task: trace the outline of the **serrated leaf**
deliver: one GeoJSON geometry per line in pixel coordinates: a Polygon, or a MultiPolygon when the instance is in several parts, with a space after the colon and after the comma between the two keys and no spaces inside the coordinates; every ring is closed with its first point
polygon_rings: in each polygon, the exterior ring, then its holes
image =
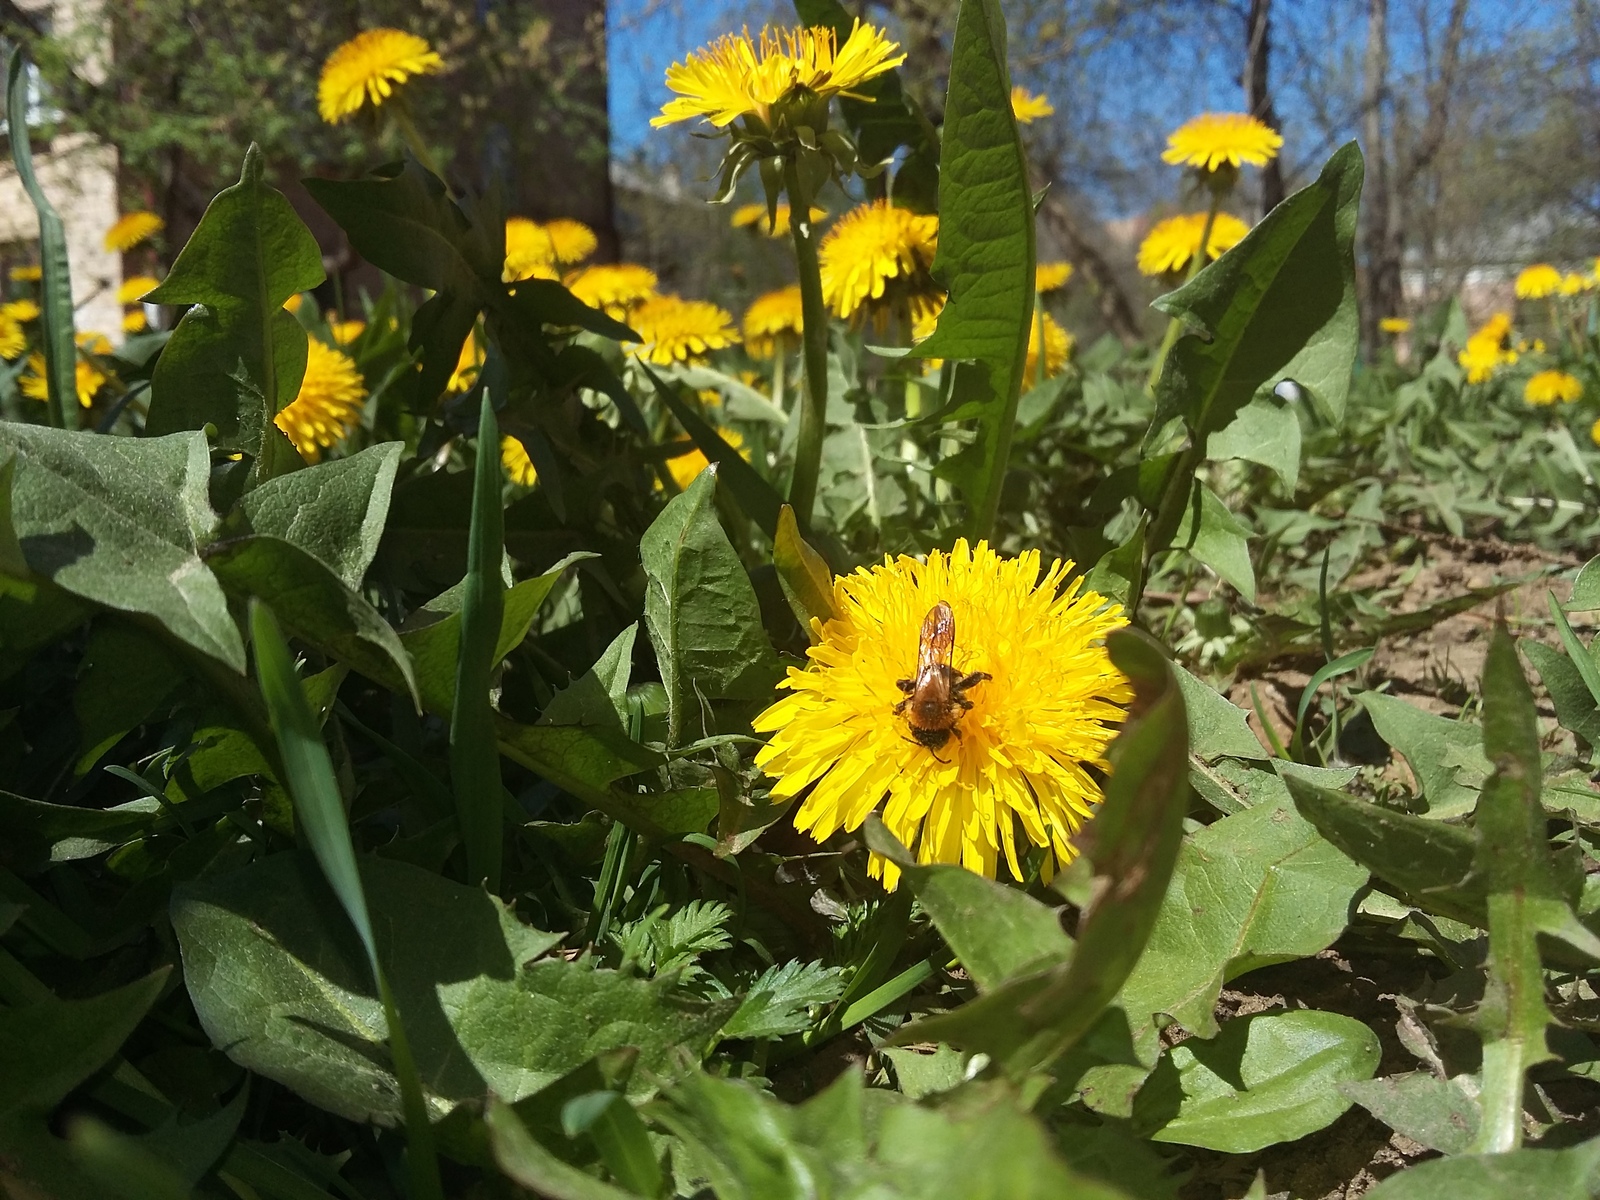
{"type": "Polygon", "coordinates": [[[1339,1084],[1340,1091],[1396,1131],[1429,1148],[1448,1154],[1458,1154],[1466,1151],[1481,1122],[1481,1108],[1475,1095],[1470,1095],[1454,1079],[1440,1079],[1427,1070],[1362,1081],[1350,1081],[1339,1084]]]}
{"type": "Polygon", "coordinates": [[[1255,602],[1255,579],[1248,546],[1250,532],[1209,488],[1197,480],[1173,538],[1173,547],[1187,550],[1197,561],[1210,568],[1222,579],[1233,586],[1250,604],[1255,602]]]}
{"type": "Polygon", "coordinates": [[[1213,461],[1241,459],[1264,465],[1276,473],[1286,491],[1292,492],[1297,483],[1300,468],[1301,440],[1300,419],[1290,404],[1273,397],[1257,397],[1242,407],[1227,426],[1212,433],[1206,442],[1206,457],[1213,461]]]}
{"type": "Polygon", "coordinates": [[[199,547],[214,534],[217,519],[209,504],[210,460],[205,438],[196,432],[157,438],[120,438],[0,422],[0,446],[17,452],[12,495],[12,522],[30,569],[70,593],[108,608],[151,616],[177,638],[240,673],[245,665],[243,643],[220,584],[198,555],[199,547]]]}
{"type": "Polygon", "coordinates": [[[1150,1130],[1151,1140],[1197,1146],[1233,1154],[1249,1153],[1277,1143],[1293,1141],[1331,1125],[1352,1103],[1339,1089],[1342,1083],[1371,1078],[1382,1056],[1378,1038],[1364,1023],[1340,1014],[1310,1010],[1260,1013],[1226,1022],[1215,1039],[1191,1038],[1168,1050],[1134,1104],[1134,1124],[1150,1130]]]}
{"type": "Polygon", "coordinates": [[[1478,789],[1489,768],[1481,752],[1481,732],[1477,726],[1427,713],[1403,700],[1385,693],[1361,692],[1355,699],[1367,710],[1381,738],[1408,760],[1428,805],[1428,816],[1440,819],[1466,814],[1477,801],[1478,789]]]}
{"type": "Polygon", "coordinates": [[[1492,1155],[1469,1155],[1419,1163],[1386,1179],[1366,1194],[1367,1200],[1591,1200],[1600,1172],[1600,1138],[1567,1148],[1551,1150],[1532,1149],[1492,1155]]]}
{"type": "Polygon", "coordinates": [[[1208,763],[1224,756],[1249,759],[1266,759],[1270,756],[1249,728],[1247,713],[1175,663],[1173,670],[1182,693],[1187,713],[1191,753],[1208,763]]]}
{"type": "Polygon", "coordinates": [[[722,1029],[721,1037],[732,1039],[776,1038],[810,1029],[824,1009],[839,1000],[845,986],[840,969],[815,962],[804,963],[794,960],[767,969],[751,983],[737,1009],[722,1029]],[[819,1011],[816,1017],[811,1012],[811,1008],[819,1011]]]}

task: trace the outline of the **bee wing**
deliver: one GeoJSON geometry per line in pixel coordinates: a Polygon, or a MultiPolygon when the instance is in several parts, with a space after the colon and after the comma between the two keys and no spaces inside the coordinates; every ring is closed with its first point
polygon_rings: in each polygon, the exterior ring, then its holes
{"type": "Polygon", "coordinates": [[[932,672],[943,675],[939,668],[949,666],[954,648],[955,630],[953,613],[947,601],[939,601],[927,614],[921,628],[918,659],[918,679],[932,672]]]}

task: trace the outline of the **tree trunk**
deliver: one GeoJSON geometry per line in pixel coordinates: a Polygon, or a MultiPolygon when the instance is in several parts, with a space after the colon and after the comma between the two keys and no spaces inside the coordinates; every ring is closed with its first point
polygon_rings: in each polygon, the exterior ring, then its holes
{"type": "Polygon", "coordinates": [[[1362,208],[1365,294],[1360,314],[1361,338],[1369,350],[1379,344],[1379,320],[1398,313],[1401,305],[1401,230],[1391,227],[1400,215],[1393,194],[1392,151],[1386,131],[1384,111],[1388,98],[1387,0],[1369,0],[1367,34],[1363,67],[1362,130],[1367,172],[1362,208]]]}
{"type": "MultiPolygon", "coordinates": [[[[1246,30],[1247,41],[1244,73],[1241,80],[1249,113],[1278,132],[1282,133],[1282,124],[1275,110],[1269,80],[1271,0],[1250,0],[1246,30]]],[[[1261,209],[1263,216],[1284,199],[1286,193],[1281,157],[1274,157],[1263,169],[1261,175],[1261,209]]]]}
{"type": "Polygon", "coordinates": [[[1144,332],[1140,321],[1114,272],[1096,244],[1096,239],[1087,235],[1064,199],[1053,189],[1045,197],[1041,211],[1046,224],[1066,248],[1068,257],[1087,280],[1095,296],[1101,316],[1110,332],[1124,344],[1130,346],[1140,342],[1144,332]]]}

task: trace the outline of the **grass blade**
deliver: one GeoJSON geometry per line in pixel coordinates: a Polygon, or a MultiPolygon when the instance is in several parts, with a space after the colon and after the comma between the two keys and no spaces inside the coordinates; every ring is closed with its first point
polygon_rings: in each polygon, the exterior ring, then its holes
{"type": "Polygon", "coordinates": [[[457,815],[467,860],[468,882],[485,883],[491,892],[499,892],[503,827],[502,786],[490,691],[491,679],[504,605],[504,590],[501,572],[503,553],[502,472],[497,421],[487,391],[481,404],[467,568],[461,611],[461,632],[450,733],[451,769],[457,815]]]}
{"type": "Polygon", "coordinates": [[[78,427],[78,405],[76,391],[76,346],[68,253],[62,220],[40,187],[33,168],[27,128],[28,98],[27,58],[20,46],[11,56],[8,73],[7,108],[13,162],[38,216],[42,278],[42,326],[52,424],[69,429],[78,427]]]}
{"type": "Polygon", "coordinates": [[[296,818],[324,874],[360,938],[380,994],[405,1113],[408,1144],[407,1168],[414,1200],[443,1199],[431,1129],[418,1073],[392,992],[380,962],[348,825],[329,753],[295,670],[291,654],[271,610],[258,601],[251,601],[250,622],[260,684],[283,765],[284,782],[293,800],[296,818]]]}

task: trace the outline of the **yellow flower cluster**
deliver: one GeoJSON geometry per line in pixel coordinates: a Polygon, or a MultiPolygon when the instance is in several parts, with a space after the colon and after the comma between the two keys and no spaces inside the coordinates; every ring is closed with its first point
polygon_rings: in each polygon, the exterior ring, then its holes
{"type": "Polygon", "coordinates": [[[739,342],[739,334],[734,328],[732,315],[711,302],[688,300],[672,295],[659,295],[646,300],[633,309],[629,317],[630,326],[642,337],[642,347],[633,352],[645,362],[658,365],[702,363],[710,351],[727,348],[739,342]]]}
{"type": "Polygon", "coordinates": [[[1540,371],[1531,376],[1525,384],[1524,399],[1529,405],[1546,406],[1558,403],[1573,403],[1582,397],[1583,389],[1581,381],[1570,373],[1552,369],[1540,371]]]}
{"type": "MultiPolygon", "coordinates": [[[[1001,857],[1021,880],[1017,832],[1064,864],[1076,855],[1072,840],[1102,795],[1096,775],[1132,692],[1104,650],[1105,635],[1127,623],[1118,606],[1068,580],[1073,565],[1062,561],[1043,572],[1038,550],[1006,560],[981,541],[975,548],[960,539],[949,554],[933,551],[924,562],[904,556],[834,579],[832,618],[813,622],[807,669],[791,669],[781,687],[789,692],[755,719],[754,728],[772,736],[755,761],[774,781],[774,799],[803,797],[794,822],[820,842],[839,830],[856,830],[881,803],[887,827],[924,862],[957,863],[993,879],[1001,857]],[[917,674],[923,621],[943,601],[954,617],[954,647],[948,664],[957,674],[983,673],[964,693],[968,703],[938,752],[911,737],[902,682],[917,674]]],[[[874,855],[869,870],[892,890],[898,883],[898,868],[874,855]]]]}
{"type": "Polygon", "coordinates": [[[537,472],[521,441],[511,436],[503,436],[501,443],[501,451],[502,465],[506,475],[517,486],[531,488],[537,483],[537,472]]]}
{"type": "Polygon", "coordinates": [[[1030,324],[1030,333],[1022,385],[1024,389],[1061,373],[1067,362],[1074,344],[1072,336],[1048,313],[1042,313],[1030,324]],[[1038,375],[1040,330],[1042,324],[1044,333],[1044,374],[1042,378],[1038,375]]]}
{"type": "MultiPolygon", "coordinates": [[[[75,365],[75,393],[80,406],[88,409],[109,377],[90,356],[109,354],[112,348],[108,339],[101,333],[87,331],[77,334],[78,353],[75,365]]],[[[18,378],[18,386],[23,395],[42,401],[49,400],[49,386],[45,355],[41,352],[34,352],[28,356],[22,375],[18,378]]]]}
{"type": "Polygon", "coordinates": [[[699,117],[722,129],[742,117],[752,116],[771,126],[773,106],[790,94],[812,94],[825,101],[900,65],[907,57],[880,30],[857,20],[842,47],[830,27],[764,28],[754,40],[747,29],[739,34],[728,34],[666,69],[666,83],[679,97],[668,102],[651,122],[655,128],[699,117]]]}
{"type": "Polygon", "coordinates": [[[1048,293],[1062,288],[1069,281],[1074,269],[1070,262],[1061,261],[1055,262],[1040,263],[1036,266],[1035,289],[1037,293],[1048,293]]]}
{"type": "Polygon", "coordinates": [[[579,265],[597,250],[598,240],[593,230],[581,222],[563,217],[543,224],[522,217],[507,219],[505,227],[506,251],[503,279],[508,282],[534,278],[554,280],[561,278],[561,269],[579,265]]]}
{"type": "MultiPolygon", "coordinates": [[[[111,252],[125,253],[152,237],[164,228],[164,220],[155,214],[144,211],[136,211],[122,215],[106,232],[104,239],[105,248],[111,252]]],[[[14,270],[12,278],[21,278],[14,270]]],[[[35,273],[29,278],[38,279],[39,275],[35,273]]]]}
{"type": "MultiPolygon", "coordinates": [[[[667,460],[668,471],[680,491],[687,489],[709,464],[709,460],[698,446],[686,453],[667,460]]],[[[735,430],[718,426],[717,432],[727,444],[748,461],[749,455],[742,436],[735,430]]]]}
{"type": "Polygon", "coordinates": [[[657,295],[658,278],[654,272],[638,264],[623,263],[588,266],[567,279],[567,286],[578,299],[589,306],[604,311],[614,319],[625,322],[634,308],[657,295]]]}
{"type": "MultiPolygon", "coordinates": [[[[790,205],[786,202],[778,202],[770,221],[767,205],[763,203],[741,205],[732,213],[731,224],[736,228],[751,228],[773,238],[781,238],[789,235],[791,227],[790,205]]],[[[813,205],[810,210],[810,221],[814,225],[827,216],[826,210],[813,205]]]]}
{"type": "Polygon", "coordinates": [[[346,438],[360,418],[367,391],[364,379],[353,360],[340,351],[315,338],[308,341],[308,354],[305,372],[296,398],[275,415],[274,422],[307,462],[316,463],[324,450],[336,446],[346,438]]]}
{"type": "Polygon", "coordinates": [[[1466,371],[1468,384],[1486,383],[1498,368],[1516,363],[1518,359],[1517,350],[1507,347],[1512,326],[1510,313],[1497,312],[1468,338],[1466,346],[1458,355],[1458,362],[1466,371]]]}
{"type": "Polygon", "coordinates": [[[743,322],[744,341],[751,356],[757,358],[770,358],[780,352],[791,352],[798,345],[803,326],[801,292],[797,284],[761,295],[751,303],[743,322]]]}
{"type": "Polygon", "coordinates": [[[1018,123],[1025,124],[1054,115],[1055,109],[1047,96],[1030,92],[1019,84],[1011,89],[1010,99],[1013,114],[1018,123]]]}

